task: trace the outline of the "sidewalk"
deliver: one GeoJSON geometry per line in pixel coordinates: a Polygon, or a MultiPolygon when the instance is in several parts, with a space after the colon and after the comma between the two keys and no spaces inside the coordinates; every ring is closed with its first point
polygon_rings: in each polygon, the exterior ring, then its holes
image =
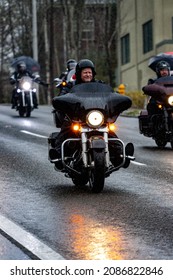
{"type": "Polygon", "coordinates": [[[143,109],[132,108],[129,108],[129,109],[121,113],[121,116],[132,117],[136,117],[136,118],[140,115],[140,111],[143,109]]]}

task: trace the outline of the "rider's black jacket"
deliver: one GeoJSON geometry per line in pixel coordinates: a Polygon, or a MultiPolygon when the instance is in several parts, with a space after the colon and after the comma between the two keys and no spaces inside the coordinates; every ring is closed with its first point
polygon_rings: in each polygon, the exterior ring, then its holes
{"type": "Polygon", "coordinates": [[[155,79],[151,78],[148,80],[148,85],[151,84],[155,83],[155,81],[159,78],[153,78],[155,79]]]}
{"type": "Polygon", "coordinates": [[[30,72],[26,70],[21,73],[16,71],[12,74],[10,78],[10,82],[11,84],[15,84],[18,80],[25,76],[28,76],[33,79],[36,77],[30,73],[30,72]]]}

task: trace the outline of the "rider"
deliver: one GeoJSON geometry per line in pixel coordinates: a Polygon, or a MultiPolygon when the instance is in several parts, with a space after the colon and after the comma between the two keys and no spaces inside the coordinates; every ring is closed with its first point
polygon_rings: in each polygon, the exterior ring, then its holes
{"type": "MultiPolygon", "coordinates": [[[[92,82],[103,83],[102,81],[98,80],[95,79],[96,71],[95,72],[95,67],[92,61],[88,59],[82,59],[78,63],[77,62],[75,76],[76,74],[76,80],[72,82],[69,82],[65,88],[64,86],[63,92],[62,90],[61,95],[68,93],[73,86],[79,84],[92,82]]],[[[56,149],[50,149],[49,152],[49,156],[51,160],[61,158],[61,146],[62,142],[68,138],[74,137],[73,136],[71,131],[69,128],[69,121],[64,118],[64,121],[60,131],[55,142],[56,149]]],[[[134,151],[134,147],[130,145],[128,145],[126,149],[128,154],[129,155],[133,155],[134,151]]],[[[56,110],[56,102],[58,102],[58,97],[55,97],[52,101],[53,106],[56,110]]],[[[126,162],[124,167],[128,167],[130,160],[126,162]]],[[[114,134],[109,136],[111,137],[118,137],[114,134]]],[[[120,158],[121,151],[119,151],[118,156],[120,158]]],[[[55,165],[59,168],[58,164],[56,162],[55,165]]],[[[62,165],[63,164],[60,164],[60,169],[62,165]]]]}
{"type": "MultiPolygon", "coordinates": [[[[156,82],[155,81],[159,78],[163,77],[170,76],[170,66],[168,62],[164,61],[159,61],[161,62],[158,62],[156,66],[156,70],[157,78],[153,79],[149,79],[148,82],[148,84],[152,84],[156,82]]],[[[147,105],[147,110],[149,115],[151,116],[159,111],[158,110],[158,109],[156,100],[152,97],[151,97],[148,104],[147,105]]]]}
{"type": "MultiPolygon", "coordinates": [[[[16,85],[12,92],[12,97],[11,101],[12,105],[12,109],[14,109],[17,105],[17,100],[16,96],[17,94],[16,90],[18,83],[19,79],[20,79],[25,76],[28,76],[36,82],[45,86],[49,85],[47,84],[46,83],[41,81],[39,75],[36,75],[36,76],[30,73],[27,69],[25,62],[21,61],[17,64],[17,71],[13,72],[11,76],[10,77],[10,82],[13,86],[14,84],[16,85]]],[[[38,103],[36,93],[33,92],[33,98],[34,108],[38,108],[38,103]]]]}
{"type": "MultiPolygon", "coordinates": [[[[76,79],[73,81],[68,82],[66,86],[64,86],[62,90],[60,95],[63,95],[69,92],[70,90],[74,85],[89,82],[103,82],[99,80],[99,81],[95,79],[96,72],[95,71],[95,67],[92,61],[87,59],[82,59],[76,64],[75,73],[76,79]]],[[[53,101],[54,103],[54,100],[53,101]]],[[[54,104],[53,105],[54,107],[54,104]]]]}
{"type": "Polygon", "coordinates": [[[158,76],[154,79],[150,79],[148,80],[148,84],[153,84],[158,78],[166,76],[170,76],[170,66],[168,62],[164,61],[161,61],[157,63],[156,67],[156,71],[155,71],[157,75],[158,76]]]}

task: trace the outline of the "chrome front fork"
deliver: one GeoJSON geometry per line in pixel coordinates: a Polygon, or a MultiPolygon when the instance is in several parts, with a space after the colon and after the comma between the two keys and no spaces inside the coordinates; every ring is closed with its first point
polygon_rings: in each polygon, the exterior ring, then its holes
{"type": "MultiPolygon", "coordinates": [[[[22,90],[22,103],[24,108],[26,106],[25,97],[25,92],[26,91],[22,90]]],[[[33,95],[32,90],[29,91],[30,99],[30,106],[33,107],[33,95]]]]}

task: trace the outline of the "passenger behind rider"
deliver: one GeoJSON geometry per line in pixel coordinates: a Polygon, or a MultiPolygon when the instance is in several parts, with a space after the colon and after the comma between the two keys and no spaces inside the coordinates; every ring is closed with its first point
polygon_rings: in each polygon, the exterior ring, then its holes
{"type": "MultiPolygon", "coordinates": [[[[61,95],[68,93],[74,85],[85,83],[94,82],[99,83],[103,83],[103,81],[95,79],[96,71],[95,72],[95,67],[92,61],[88,59],[82,59],[78,63],[77,62],[75,76],[76,74],[76,80],[72,82],[69,82],[66,87],[64,87],[61,93],[61,95]]],[[[68,121],[65,116],[63,124],[57,138],[55,142],[56,149],[50,149],[49,152],[49,156],[51,160],[61,158],[61,146],[62,142],[68,138],[70,138],[74,137],[69,127],[70,127],[69,121],[68,121]]],[[[126,150],[127,154],[132,156],[134,152],[134,149],[133,144],[129,143],[131,144],[126,146],[126,150]]],[[[58,102],[58,97],[55,97],[52,101],[53,106],[56,110],[56,102],[58,102]]],[[[128,167],[130,160],[126,162],[124,168],[128,167]]],[[[118,152],[118,156],[116,157],[120,158],[120,156],[121,152],[119,148],[118,152]]],[[[109,137],[117,137],[116,134],[112,134],[114,135],[109,135],[109,137]]],[[[115,153],[117,149],[114,149],[114,153],[115,153]]],[[[59,167],[55,164],[57,168],[59,167]]]]}
{"type": "MultiPolygon", "coordinates": [[[[153,79],[149,79],[148,81],[148,85],[151,84],[155,83],[156,80],[162,77],[170,76],[170,66],[168,62],[164,61],[161,61],[157,63],[156,68],[156,72],[157,78],[153,79]]],[[[152,97],[149,100],[148,105],[147,103],[147,108],[148,114],[150,117],[154,114],[156,114],[158,113],[158,109],[156,99],[152,97]]]]}
{"type": "Polygon", "coordinates": [[[70,81],[71,80],[75,79],[74,75],[76,64],[77,66],[77,63],[75,59],[69,59],[66,64],[68,65],[66,65],[66,69],[65,71],[61,73],[59,77],[54,79],[54,82],[58,83],[56,85],[57,90],[58,88],[57,96],[61,95],[61,92],[64,86],[64,82],[65,84],[69,81],[69,78],[70,78],[70,81]],[[72,77],[69,77],[68,77],[69,74],[71,70],[74,70],[71,76],[72,77]]]}
{"type": "MultiPolygon", "coordinates": [[[[26,63],[22,61],[20,61],[17,65],[17,71],[14,71],[10,77],[10,83],[13,85],[15,85],[15,87],[12,92],[12,99],[11,97],[12,109],[14,109],[17,105],[17,89],[18,83],[21,78],[25,76],[28,76],[36,82],[45,86],[48,86],[48,84],[40,80],[40,79],[39,75],[34,75],[32,74],[27,70],[26,63]]],[[[33,92],[33,98],[34,108],[38,108],[38,104],[37,97],[35,92],[33,92]]]]}
{"type": "Polygon", "coordinates": [[[59,77],[59,79],[64,80],[68,79],[67,78],[68,73],[73,69],[75,69],[76,65],[77,65],[77,61],[74,59],[69,59],[66,64],[66,70],[64,72],[63,71],[59,77]]]}

